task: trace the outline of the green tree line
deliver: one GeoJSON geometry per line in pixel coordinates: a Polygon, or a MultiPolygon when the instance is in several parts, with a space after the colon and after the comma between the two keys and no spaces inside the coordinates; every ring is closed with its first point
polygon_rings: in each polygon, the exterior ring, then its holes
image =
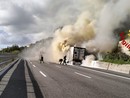
{"type": "Polygon", "coordinates": [[[18,45],[13,45],[10,47],[5,48],[0,51],[2,53],[18,53],[22,51],[25,47],[21,46],[23,47],[19,47],[18,45]]]}

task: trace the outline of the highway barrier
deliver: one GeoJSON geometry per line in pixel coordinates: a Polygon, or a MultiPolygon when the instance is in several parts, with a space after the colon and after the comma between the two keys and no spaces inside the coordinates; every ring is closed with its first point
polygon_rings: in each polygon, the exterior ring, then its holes
{"type": "Polygon", "coordinates": [[[6,73],[18,62],[18,59],[12,62],[13,63],[8,64],[6,68],[5,68],[0,71],[0,82],[1,80],[6,73]]]}
{"type": "Polygon", "coordinates": [[[130,74],[130,64],[116,64],[105,62],[96,61],[92,61],[91,66],[88,67],[93,67],[102,69],[114,71],[123,73],[130,74]]]}

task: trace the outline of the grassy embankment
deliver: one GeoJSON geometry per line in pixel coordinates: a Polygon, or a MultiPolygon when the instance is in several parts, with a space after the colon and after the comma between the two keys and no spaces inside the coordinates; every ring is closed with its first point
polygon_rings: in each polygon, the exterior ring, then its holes
{"type": "Polygon", "coordinates": [[[124,53],[118,52],[120,53],[109,53],[103,56],[103,60],[101,61],[108,62],[118,64],[130,64],[130,56],[129,56],[124,53]]]}

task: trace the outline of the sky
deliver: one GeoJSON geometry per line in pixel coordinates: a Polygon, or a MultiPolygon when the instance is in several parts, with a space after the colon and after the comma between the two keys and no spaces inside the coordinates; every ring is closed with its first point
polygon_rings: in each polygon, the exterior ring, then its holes
{"type": "Polygon", "coordinates": [[[74,23],[77,17],[85,8],[84,0],[0,0],[0,49],[14,44],[23,45],[27,45],[31,43],[33,43],[44,38],[46,38],[50,36],[53,36],[53,33],[55,29],[61,26],[69,24],[74,23]]]}

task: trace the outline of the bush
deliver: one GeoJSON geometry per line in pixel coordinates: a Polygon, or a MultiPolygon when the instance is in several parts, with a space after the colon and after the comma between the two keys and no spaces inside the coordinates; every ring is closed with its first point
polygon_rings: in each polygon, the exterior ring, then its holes
{"type": "Polygon", "coordinates": [[[107,54],[103,57],[103,61],[108,62],[119,64],[130,64],[130,56],[126,55],[126,54],[121,52],[115,53],[111,52],[113,53],[109,53],[107,54]]]}

